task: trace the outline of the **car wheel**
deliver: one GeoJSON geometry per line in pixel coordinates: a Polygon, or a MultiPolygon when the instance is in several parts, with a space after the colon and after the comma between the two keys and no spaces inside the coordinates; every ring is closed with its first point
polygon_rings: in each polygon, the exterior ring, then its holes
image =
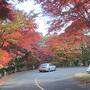
{"type": "Polygon", "coordinates": [[[51,71],[49,67],[48,72],[50,72],[51,71]]]}
{"type": "Polygon", "coordinates": [[[53,70],[56,71],[56,68],[53,70]]]}
{"type": "Polygon", "coordinates": [[[41,71],[39,70],[39,72],[43,72],[41,71]]]}

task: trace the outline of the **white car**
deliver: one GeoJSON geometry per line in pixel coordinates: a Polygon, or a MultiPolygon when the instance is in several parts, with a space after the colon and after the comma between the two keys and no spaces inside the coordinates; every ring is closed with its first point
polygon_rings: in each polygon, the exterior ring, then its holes
{"type": "Polygon", "coordinates": [[[90,73],[90,64],[86,71],[89,73],[90,73]]]}
{"type": "Polygon", "coordinates": [[[56,66],[50,63],[44,63],[39,66],[39,70],[40,72],[45,71],[49,72],[50,71],[55,71],[56,70],[56,66]]]}

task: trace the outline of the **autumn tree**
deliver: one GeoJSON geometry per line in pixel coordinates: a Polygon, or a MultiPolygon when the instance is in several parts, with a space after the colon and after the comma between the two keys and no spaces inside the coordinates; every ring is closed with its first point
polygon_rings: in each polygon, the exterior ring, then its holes
{"type": "MultiPolygon", "coordinates": [[[[81,48],[83,43],[83,48],[84,46],[87,51],[87,45],[86,40],[89,38],[83,34],[83,31],[79,30],[77,30],[78,27],[75,28],[74,26],[71,26],[67,28],[65,32],[59,35],[51,35],[47,40],[45,43],[48,49],[52,51],[54,54],[56,61],[61,63],[63,62],[64,64],[64,60],[66,62],[68,62],[68,64],[75,65],[73,64],[78,65],[79,65],[80,62],[82,62],[81,58],[82,54],[82,50],[81,48]]],[[[85,52],[83,55],[87,56],[86,55],[85,52]]]]}
{"type": "MultiPolygon", "coordinates": [[[[34,33],[37,33],[35,34],[37,35],[35,36],[40,35],[36,32],[35,31],[36,27],[37,27],[35,23],[34,24],[34,19],[32,19],[36,16],[29,17],[27,16],[23,13],[19,11],[15,11],[14,9],[13,13],[14,11],[14,19],[12,22],[10,19],[6,20],[8,19],[2,20],[5,22],[1,22],[0,25],[0,48],[4,50],[8,53],[10,54],[13,59],[16,57],[18,56],[16,55],[23,55],[19,53],[26,53],[22,51],[24,50],[24,46],[22,47],[17,43],[22,42],[23,44],[23,39],[26,39],[24,38],[28,39],[33,36],[33,39],[31,41],[35,42],[33,41],[35,41],[34,38],[35,40],[34,36],[35,37],[34,33]],[[13,47],[15,48],[12,48],[13,47]]],[[[36,36],[36,41],[37,40],[38,37],[37,37],[36,36]]],[[[8,63],[8,60],[5,61],[8,63]]],[[[25,47],[27,53],[27,51],[28,51],[25,47]]],[[[2,61],[4,64],[3,60],[2,61]]],[[[24,41],[25,43],[25,40],[24,41]]]]}
{"type": "MultiPolygon", "coordinates": [[[[9,69],[10,72],[12,72],[12,69],[16,69],[13,71],[17,71],[19,70],[22,63],[23,63],[28,66],[28,64],[30,68],[31,67],[34,61],[35,64],[37,61],[36,62],[37,56],[36,58],[34,54],[35,50],[33,48],[37,46],[37,41],[41,38],[40,34],[36,31],[37,26],[34,19],[36,16],[36,14],[32,16],[27,15],[22,12],[14,10],[12,9],[10,4],[9,4],[7,0],[0,0],[0,17],[1,15],[0,20],[0,52],[1,50],[0,55],[0,65],[4,66],[9,65],[8,69],[9,69]],[[34,53],[32,54],[27,56],[27,52],[28,53],[30,52],[34,53]],[[18,59],[18,56],[21,56],[21,59],[18,59]],[[26,60],[27,63],[25,63],[25,60],[26,60]],[[24,58],[25,56],[25,59],[23,59],[24,58]]],[[[39,47],[40,46],[36,47],[39,48],[39,47]]]]}
{"type": "Polygon", "coordinates": [[[79,22],[80,21],[84,22],[82,23],[87,25],[85,26],[87,27],[80,27],[83,28],[90,27],[89,23],[90,21],[90,11],[89,13],[90,5],[90,1],[88,0],[82,0],[84,1],[80,0],[38,0],[39,3],[41,3],[43,8],[49,13],[50,13],[50,15],[54,16],[56,19],[55,18],[53,23],[52,23],[55,27],[52,26],[51,29],[55,30],[59,29],[59,31],[61,27],[65,27],[63,26],[70,21],[73,21],[73,23],[77,21],[79,22]]]}

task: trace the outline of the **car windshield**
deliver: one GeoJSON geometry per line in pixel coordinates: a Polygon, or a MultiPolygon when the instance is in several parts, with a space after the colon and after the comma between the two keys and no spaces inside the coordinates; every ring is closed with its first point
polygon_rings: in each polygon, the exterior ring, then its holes
{"type": "Polygon", "coordinates": [[[40,66],[42,67],[43,66],[48,66],[50,64],[41,64],[40,66]]]}

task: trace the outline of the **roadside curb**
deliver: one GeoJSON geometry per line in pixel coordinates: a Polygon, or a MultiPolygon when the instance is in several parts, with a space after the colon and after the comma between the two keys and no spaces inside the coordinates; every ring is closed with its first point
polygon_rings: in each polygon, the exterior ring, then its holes
{"type": "Polygon", "coordinates": [[[5,83],[13,77],[13,75],[9,75],[2,77],[0,80],[0,86],[4,85],[5,83]]]}

